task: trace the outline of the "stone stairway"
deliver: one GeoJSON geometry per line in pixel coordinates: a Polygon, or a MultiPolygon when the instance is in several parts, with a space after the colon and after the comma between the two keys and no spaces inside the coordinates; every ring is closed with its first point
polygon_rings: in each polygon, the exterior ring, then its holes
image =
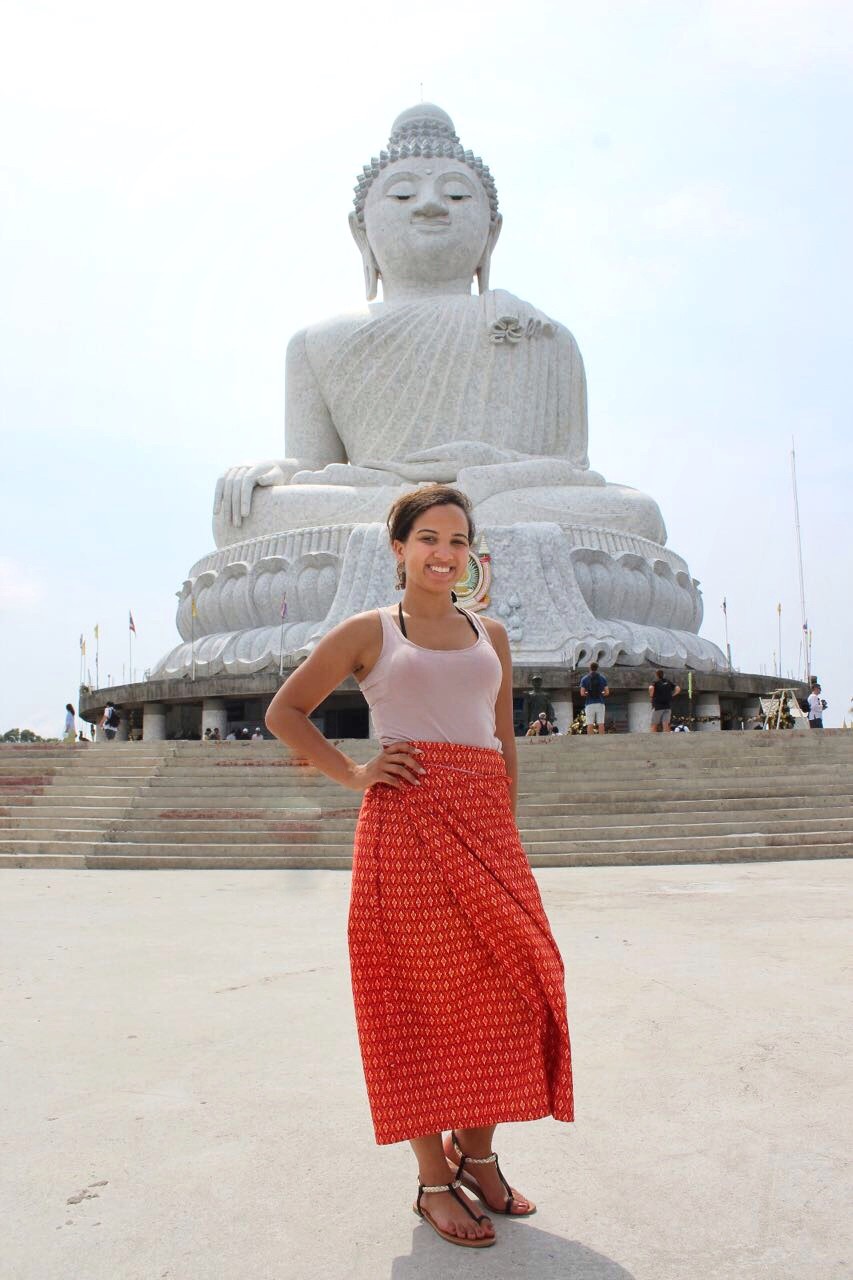
{"type": "MultiPolygon", "coordinates": [[[[853,731],[706,733],[687,735],[624,735],[520,741],[519,826],[532,864],[538,866],[692,863],[853,856],[853,731]]],[[[348,868],[360,796],[336,785],[273,742],[224,744],[140,743],[128,744],[0,746],[0,866],[108,868],[348,868]]],[[[375,745],[359,740],[340,744],[354,759],[366,760],[375,745]]]]}

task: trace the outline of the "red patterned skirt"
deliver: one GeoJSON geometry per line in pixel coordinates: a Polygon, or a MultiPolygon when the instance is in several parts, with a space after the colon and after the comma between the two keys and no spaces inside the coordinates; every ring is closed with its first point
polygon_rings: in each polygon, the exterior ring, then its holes
{"type": "Polygon", "coordinates": [[[426,771],[420,785],[399,790],[379,784],[365,794],[356,832],[349,923],[349,949],[358,1034],[377,1143],[387,1144],[455,1128],[472,1128],[551,1115],[566,1122],[573,1119],[571,1063],[562,962],[514,822],[503,756],[491,749],[418,741],[426,771]]]}

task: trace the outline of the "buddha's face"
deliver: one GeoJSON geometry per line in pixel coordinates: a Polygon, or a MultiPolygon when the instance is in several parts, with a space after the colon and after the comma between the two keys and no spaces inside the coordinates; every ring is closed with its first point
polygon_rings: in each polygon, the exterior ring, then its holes
{"type": "Polygon", "coordinates": [[[490,230],[490,211],[487,195],[475,173],[460,161],[444,158],[411,157],[394,162],[382,171],[370,188],[364,207],[365,232],[383,279],[388,283],[446,283],[463,280],[470,282],[484,254],[490,230]]]}

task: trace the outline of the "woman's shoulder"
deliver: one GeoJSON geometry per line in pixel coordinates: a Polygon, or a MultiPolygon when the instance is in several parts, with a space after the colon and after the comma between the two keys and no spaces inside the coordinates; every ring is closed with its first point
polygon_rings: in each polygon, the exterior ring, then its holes
{"type": "Polygon", "coordinates": [[[369,639],[376,637],[381,633],[381,616],[384,612],[387,616],[393,606],[382,607],[355,614],[345,619],[334,627],[334,633],[339,637],[352,640],[369,639]]]}
{"type": "Polygon", "coordinates": [[[493,644],[501,645],[508,644],[508,638],[505,626],[500,621],[480,614],[479,619],[493,644]]]}

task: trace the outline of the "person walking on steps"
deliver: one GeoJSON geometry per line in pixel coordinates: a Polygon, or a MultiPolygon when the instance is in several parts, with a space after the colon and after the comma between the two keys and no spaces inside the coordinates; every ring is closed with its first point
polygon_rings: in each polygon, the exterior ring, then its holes
{"type": "Polygon", "coordinates": [[[649,687],[649,694],[652,708],[650,728],[652,732],[669,732],[671,728],[672,701],[681,691],[681,687],[665,678],[663,670],[658,669],[656,673],[656,679],[649,687]]]}
{"type": "Polygon", "coordinates": [[[106,704],[104,713],[100,723],[107,741],[113,741],[116,737],[121,717],[115,705],[112,700],[108,700],[106,704]]]}
{"type": "Polygon", "coordinates": [[[605,733],[605,704],[604,700],[609,694],[609,689],[606,678],[600,673],[597,662],[590,662],[589,671],[580,681],[580,694],[584,702],[584,708],[586,720],[587,734],[605,733]]]}
{"type": "Polygon", "coordinates": [[[492,1216],[525,1217],[535,1212],[534,1202],[507,1182],[492,1147],[496,1124],[551,1116],[569,1123],[574,1117],[563,965],[515,824],[517,764],[513,719],[511,654],[505,627],[457,607],[451,586],[463,576],[475,534],[468,497],[452,487],[432,484],[403,495],[393,505],[386,521],[403,596],[400,603],[351,617],[330,631],[276,693],[265,723],[274,735],[332,779],[364,795],[355,837],[348,935],[355,1013],[375,1137],[379,1145],[410,1141],[419,1169],[414,1211],[451,1245],[485,1249],[497,1241],[492,1216]],[[308,717],[349,674],[361,684],[382,748],[367,764],[357,764],[324,738],[308,717]]]}
{"type": "Polygon", "coordinates": [[[818,684],[813,684],[808,697],[808,720],[810,729],[823,729],[823,712],[828,705],[821,695],[821,686],[818,684]]]}
{"type": "Polygon", "coordinates": [[[72,744],[76,742],[77,737],[75,717],[75,710],[72,704],[66,704],[63,741],[72,744]]]}

